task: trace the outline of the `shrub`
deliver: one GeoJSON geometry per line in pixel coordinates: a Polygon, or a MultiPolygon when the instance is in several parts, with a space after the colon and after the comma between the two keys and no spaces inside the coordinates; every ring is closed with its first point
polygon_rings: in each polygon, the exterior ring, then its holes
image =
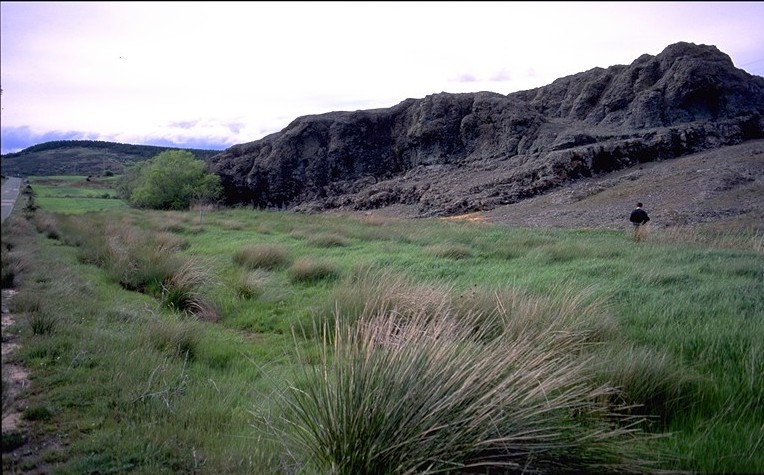
{"type": "Polygon", "coordinates": [[[214,174],[205,173],[205,161],[196,159],[189,151],[169,150],[160,153],[149,161],[126,167],[125,173],[117,185],[120,195],[135,207],[168,210],[187,210],[194,200],[213,200],[220,196],[222,189],[219,177],[214,174]]]}

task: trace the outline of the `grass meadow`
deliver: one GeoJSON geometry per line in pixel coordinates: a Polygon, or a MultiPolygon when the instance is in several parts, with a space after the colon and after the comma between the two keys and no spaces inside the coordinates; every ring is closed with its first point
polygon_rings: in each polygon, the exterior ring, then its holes
{"type": "MultiPolygon", "coordinates": [[[[645,242],[633,242],[628,231],[527,229],[432,219],[400,220],[369,215],[308,215],[248,209],[166,212],[133,210],[117,199],[93,197],[105,190],[49,179],[31,182],[35,194],[2,226],[2,287],[18,290],[9,305],[18,322],[2,333],[17,335],[21,344],[12,357],[30,370],[31,383],[23,394],[23,419],[31,435],[3,434],[3,471],[20,472],[41,469],[49,473],[256,473],[260,474],[547,473],[653,473],[663,471],[711,473],[764,473],[764,252],[761,235],[725,231],[723,235],[691,230],[654,231],[645,242]],[[23,440],[47,440],[33,457],[11,456],[23,440]]],[[[3,376],[3,412],[21,401],[7,396],[3,376]]]]}
{"type": "Polygon", "coordinates": [[[96,211],[127,208],[126,203],[118,198],[112,185],[117,177],[60,176],[51,176],[49,177],[28,177],[27,182],[34,191],[37,205],[51,212],[62,214],[78,214],[96,211]]]}

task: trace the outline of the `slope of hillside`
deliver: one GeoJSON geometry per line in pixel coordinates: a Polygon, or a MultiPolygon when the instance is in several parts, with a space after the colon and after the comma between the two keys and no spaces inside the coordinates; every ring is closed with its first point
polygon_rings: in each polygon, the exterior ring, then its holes
{"type": "MultiPolygon", "coordinates": [[[[711,227],[718,229],[747,229],[764,233],[764,140],[757,140],[689,155],[675,159],[645,163],[614,172],[577,180],[552,191],[511,204],[499,206],[491,210],[474,212],[451,216],[445,219],[466,220],[524,227],[631,230],[628,217],[636,202],[643,202],[650,215],[652,229],[662,229],[680,226],[711,227]]],[[[397,218],[416,218],[421,216],[418,206],[397,204],[360,213],[397,218]]]]}
{"type": "Polygon", "coordinates": [[[764,232],[764,139],[733,146],[719,148],[670,160],[647,163],[597,177],[585,178],[558,190],[488,211],[472,214],[472,218],[511,225],[542,227],[630,229],[628,216],[637,201],[643,202],[651,217],[651,227],[664,228],[688,225],[721,228],[748,228],[764,232]]]}

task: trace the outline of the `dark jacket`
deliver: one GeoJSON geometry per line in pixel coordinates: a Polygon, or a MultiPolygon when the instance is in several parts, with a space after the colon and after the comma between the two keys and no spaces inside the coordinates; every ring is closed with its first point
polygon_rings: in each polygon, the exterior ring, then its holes
{"type": "Polygon", "coordinates": [[[634,224],[643,224],[647,223],[650,219],[647,213],[641,208],[637,208],[632,211],[629,220],[634,224]]]}

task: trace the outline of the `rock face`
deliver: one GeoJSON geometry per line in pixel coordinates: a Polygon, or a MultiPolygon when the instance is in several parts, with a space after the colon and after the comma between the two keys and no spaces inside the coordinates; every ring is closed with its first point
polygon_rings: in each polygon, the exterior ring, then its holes
{"type": "Polygon", "coordinates": [[[656,56],[642,55],[631,64],[594,69],[557,80],[545,87],[505,95],[487,92],[431,95],[421,99],[407,99],[392,108],[320,114],[298,118],[281,131],[250,143],[233,146],[210,160],[210,170],[221,175],[228,204],[244,203],[258,207],[276,207],[307,211],[334,209],[373,209],[397,204],[416,205],[420,216],[441,216],[490,209],[538,195],[576,179],[615,171],[635,164],[667,159],[764,137],[764,79],[735,68],[730,58],[713,46],[677,42],[656,56]]]}

